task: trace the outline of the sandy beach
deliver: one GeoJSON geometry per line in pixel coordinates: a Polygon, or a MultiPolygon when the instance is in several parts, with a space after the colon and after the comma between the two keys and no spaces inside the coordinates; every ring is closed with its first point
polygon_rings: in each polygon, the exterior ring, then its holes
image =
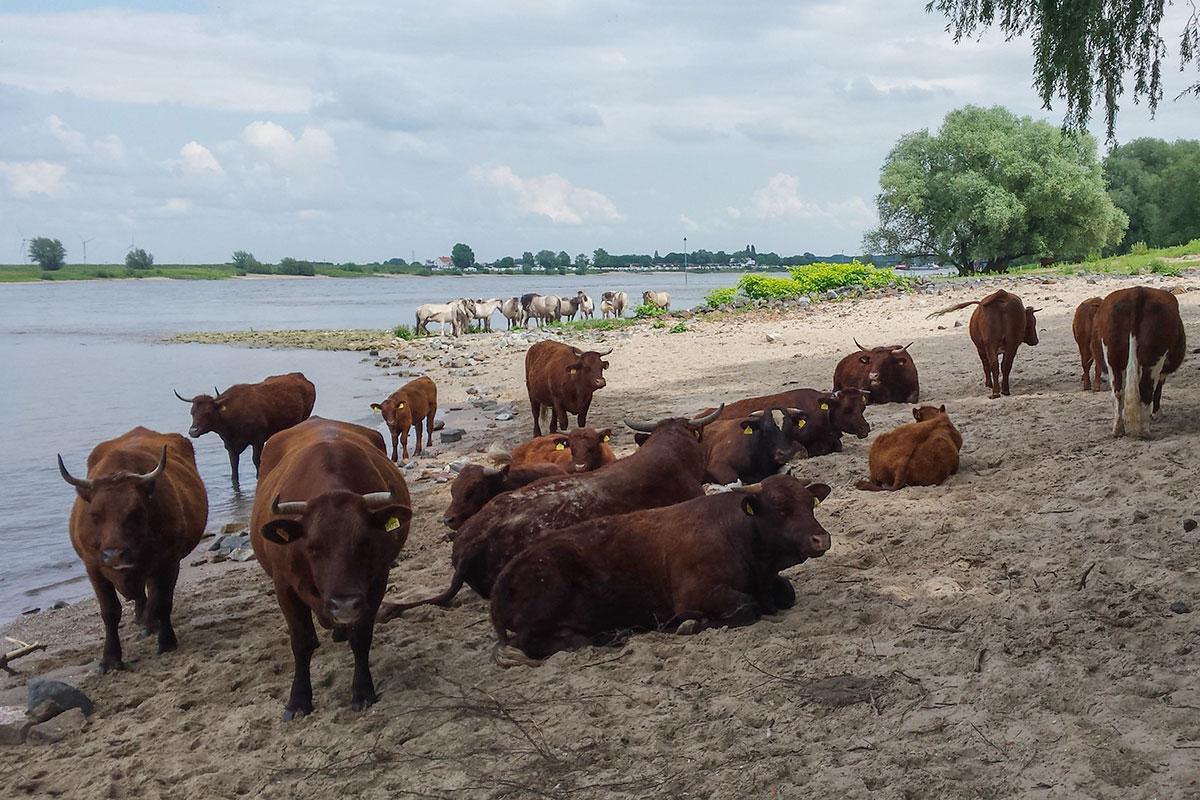
{"type": "MultiPolygon", "coordinates": [[[[877,494],[855,491],[875,435],[912,420],[910,405],[868,408],[869,439],[846,439],[843,453],[792,462],[790,472],[834,487],[816,515],[834,537],[830,553],[786,572],[796,588],[796,607],[749,627],[683,636],[637,633],[621,645],[557,654],[538,668],[500,669],[488,658],[493,640],[486,601],[465,589],[450,609],[422,607],[376,630],[370,661],[381,700],[362,714],[348,710],[352,655],[324,631],[313,664],[315,714],[290,724],[281,719],[293,668],[286,630],[266,576],[256,562],[185,565],[173,613],[180,650],[158,657],[153,639],[134,639],[131,609],[122,624],[127,671],[93,675],[104,633],[94,600],[18,619],[1,633],[49,647],[14,663],[18,676],[0,675],[0,705],[25,705],[25,679],[46,674],[80,686],[97,706],[84,727],[57,744],[2,747],[5,791],[15,797],[117,798],[340,797],[600,798],[613,797],[1079,798],[1200,797],[1200,530],[1185,531],[1185,520],[1200,517],[1195,465],[1200,458],[1200,359],[1200,276],[1184,276],[980,280],[874,300],[846,300],[795,310],[695,316],[678,335],[644,325],[567,340],[613,349],[607,387],[596,394],[589,425],[612,428],[618,456],[635,449],[621,418],[689,415],[720,402],[796,386],[829,387],[834,366],[854,345],[908,344],[921,378],[921,403],[944,404],[964,439],[960,471],[944,485],[877,494]],[[1163,410],[1148,441],[1111,438],[1111,393],[1082,391],[1071,317],[1080,300],[1136,284],[1178,289],[1190,355],[1163,390],[1163,410]],[[966,326],[970,308],[927,321],[927,313],[992,292],[1004,287],[1038,308],[1039,346],[1021,346],[1012,375],[1012,396],[990,401],[966,326]]],[[[524,344],[501,332],[463,338],[455,352],[475,362],[463,376],[427,341],[381,352],[380,358],[424,365],[462,437],[409,471],[415,513],[408,542],[391,576],[390,597],[422,596],[445,586],[451,570],[441,517],[450,491],[435,475],[451,460],[476,457],[494,440],[513,445],[532,432],[523,380],[524,344]],[[499,422],[470,401],[481,396],[515,407],[515,420],[499,422]]]]}

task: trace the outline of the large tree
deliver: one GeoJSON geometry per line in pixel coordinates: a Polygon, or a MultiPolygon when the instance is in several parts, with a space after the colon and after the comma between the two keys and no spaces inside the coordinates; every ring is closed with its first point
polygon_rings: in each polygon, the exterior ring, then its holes
{"type": "Polygon", "coordinates": [[[1113,149],[1104,160],[1104,172],[1110,195],[1116,205],[1130,217],[1129,228],[1123,243],[1124,250],[1141,241],[1150,247],[1164,247],[1182,244],[1200,237],[1200,140],[1180,140],[1170,143],[1155,138],[1142,138],[1113,149]]]}
{"type": "Polygon", "coordinates": [[[138,270],[143,270],[148,269],[153,266],[154,260],[152,255],[142,248],[137,248],[127,252],[125,259],[125,263],[128,268],[138,270]]]}
{"type": "Polygon", "coordinates": [[[949,113],[936,135],[923,130],[903,136],[889,154],[880,173],[881,192],[876,199],[881,226],[863,237],[867,252],[931,257],[956,266],[962,274],[970,273],[976,261],[986,262],[985,271],[1003,272],[1014,259],[1042,254],[1061,257],[1080,256],[1118,244],[1129,220],[1115,205],[1105,191],[1094,138],[1084,132],[1066,132],[1045,122],[1017,116],[1002,107],[984,108],[969,106],[949,113]]]}
{"type": "MultiPolygon", "coordinates": [[[[1124,77],[1131,72],[1134,80],[1133,100],[1146,99],[1152,115],[1162,95],[1161,63],[1168,50],[1159,32],[1164,13],[1171,0],[1145,0],[1141,2],[1107,0],[929,0],[926,11],[938,10],[949,18],[948,30],[958,42],[963,36],[973,36],[996,24],[1008,38],[1031,35],[1034,46],[1034,82],[1047,109],[1056,95],[1066,100],[1065,124],[1071,128],[1082,128],[1089,120],[1094,97],[1104,101],[1107,138],[1113,140],[1118,100],[1125,90],[1124,77]]],[[[1200,21],[1193,5],[1179,38],[1180,71],[1190,60],[1200,65],[1200,21]]],[[[1184,88],[1180,94],[1200,94],[1200,81],[1184,88]]]]}
{"type": "Polygon", "coordinates": [[[36,237],[28,242],[28,255],[31,260],[40,264],[43,270],[58,270],[65,264],[66,251],[60,240],[43,237],[36,237]]]}
{"type": "Polygon", "coordinates": [[[457,269],[464,270],[469,268],[475,264],[475,256],[472,249],[467,245],[463,243],[456,243],[452,249],[451,255],[451,259],[457,269]]]}
{"type": "Polygon", "coordinates": [[[554,271],[558,265],[556,254],[551,250],[543,249],[536,254],[535,259],[537,266],[548,272],[554,271]]]}

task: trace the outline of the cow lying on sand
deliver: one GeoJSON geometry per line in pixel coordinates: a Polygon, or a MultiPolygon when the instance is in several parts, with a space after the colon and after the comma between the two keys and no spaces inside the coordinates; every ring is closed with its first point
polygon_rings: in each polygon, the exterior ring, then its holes
{"type": "MultiPolygon", "coordinates": [[[[503,493],[522,487],[542,478],[563,476],[568,473],[555,463],[534,463],[513,465],[509,454],[503,453],[509,461],[492,466],[469,464],[462,468],[451,485],[451,501],[443,516],[443,524],[456,532],[467,519],[479,512],[491,499],[503,493]]],[[[498,459],[500,455],[491,455],[492,460],[498,459]]]]}
{"type": "Polygon", "coordinates": [[[917,370],[908,351],[912,344],[904,345],[878,346],[868,350],[854,340],[859,351],[843,358],[835,368],[833,381],[835,390],[860,389],[868,392],[868,401],[872,404],[901,403],[916,404],[919,399],[919,382],[917,370]]]}
{"type": "Polygon", "coordinates": [[[855,488],[873,491],[894,491],[909,485],[939,485],[958,470],[962,437],[951,421],[943,405],[939,408],[928,406],[912,409],[916,421],[879,435],[872,444],[868,459],[870,481],[858,481],[855,488]]]}
{"type": "Polygon", "coordinates": [[[577,428],[567,433],[555,433],[538,437],[516,446],[511,452],[511,463],[518,465],[541,463],[553,463],[567,472],[585,472],[595,470],[616,460],[615,455],[608,443],[611,438],[611,429],[577,428]]]}
{"type": "Polygon", "coordinates": [[[831,535],[814,519],[814,507],[831,492],[829,485],[808,484],[790,476],[771,476],[756,484],[662,508],[600,518],[544,534],[513,559],[498,577],[491,596],[490,617],[498,640],[492,656],[499,665],[534,664],[556,652],[609,641],[620,631],[632,628],[693,633],[712,627],[748,625],[795,602],[795,591],[779,572],[828,551],[831,535]]]}

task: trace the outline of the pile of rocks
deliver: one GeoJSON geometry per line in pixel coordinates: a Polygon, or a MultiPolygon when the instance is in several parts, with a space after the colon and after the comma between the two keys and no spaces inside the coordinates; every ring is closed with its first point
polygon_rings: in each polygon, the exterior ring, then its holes
{"type": "Polygon", "coordinates": [[[27,683],[28,701],[24,711],[18,706],[0,706],[0,745],[39,744],[52,744],[60,741],[70,734],[83,728],[87,717],[95,710],[92,701],[80,690],[61,681],[35,678],[27,683]]]}

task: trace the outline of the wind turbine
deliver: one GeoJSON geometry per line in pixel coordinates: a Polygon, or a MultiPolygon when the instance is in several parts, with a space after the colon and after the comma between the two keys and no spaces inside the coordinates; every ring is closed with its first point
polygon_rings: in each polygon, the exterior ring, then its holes
{"type": "Polygon", "coordinates": [[[83,255],[83,262],[85,266],[87,263],[87,259],[86,246],[90,241],[94,240],[94,236],[92,239],[84,239],[80,236],[81,241],[82,245],[83,255]]]}
{"type": "Polygon", "coordinates": [[[21,263],[28,263],[28,256],[27,245],[29,240],[24,236],[23,231],[19,226],[15,226],[22,238],[20,249],[21,263]]]}

